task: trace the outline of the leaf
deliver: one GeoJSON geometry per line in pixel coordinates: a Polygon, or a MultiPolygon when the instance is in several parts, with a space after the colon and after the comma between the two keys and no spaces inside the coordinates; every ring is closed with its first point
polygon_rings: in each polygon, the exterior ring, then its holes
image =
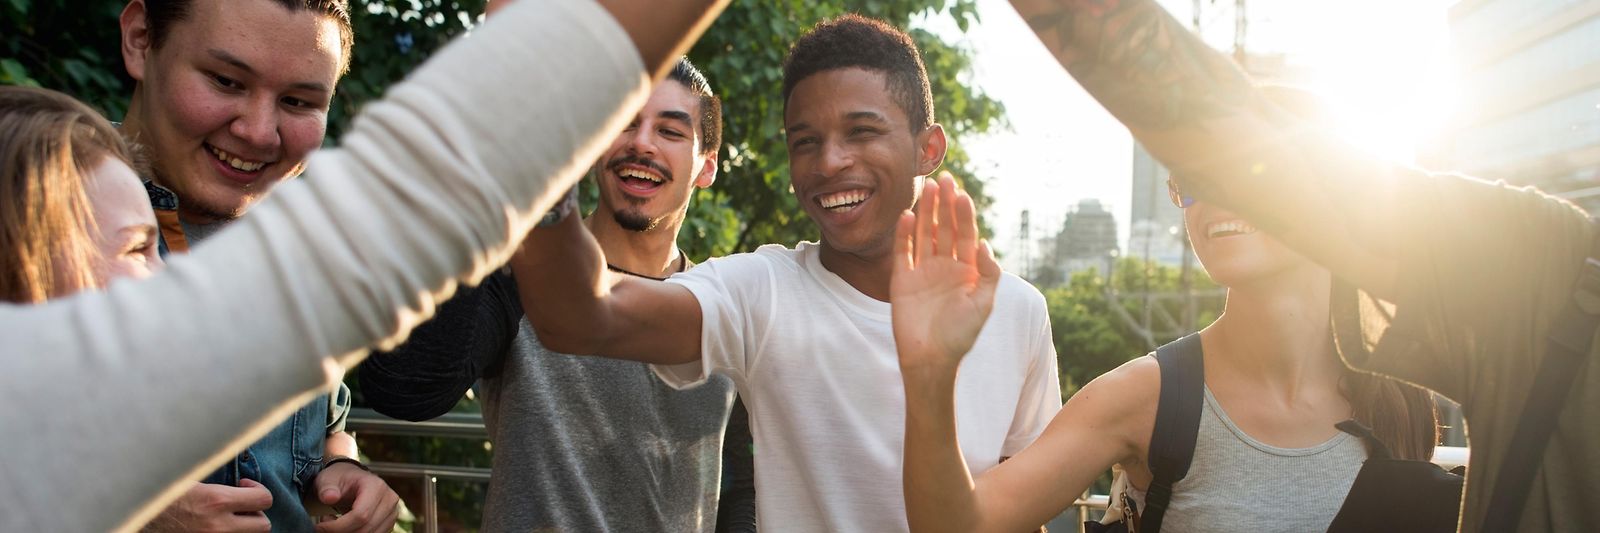
{"type": "Polygon", "coordinates": [[[0,83],[37,87],[40,85],[28,75],[28,71],[17,59],[7,58],[0,61],[0,83]]]}

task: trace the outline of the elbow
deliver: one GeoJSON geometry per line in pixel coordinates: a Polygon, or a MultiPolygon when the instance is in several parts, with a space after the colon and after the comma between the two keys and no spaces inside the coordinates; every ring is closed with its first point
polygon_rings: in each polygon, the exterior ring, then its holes
{"type": "Polygon", "coordinates": [[[597,354],[598,348],[597,343],[581,333],[568,328],[564,328],[546,325],[533,324],[533,328],[538,338],[540,344],[550,351],[566,354],[597,354]]]}

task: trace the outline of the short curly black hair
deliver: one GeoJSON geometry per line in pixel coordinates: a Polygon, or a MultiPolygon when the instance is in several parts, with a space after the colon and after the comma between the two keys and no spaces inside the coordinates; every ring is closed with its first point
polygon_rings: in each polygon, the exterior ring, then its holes
{"type": "Polygon", "coordinates": [[[909,35],[882,21],[853,14],[846,14],[818,24],[794,43],[784,63],[783,73],[784,79],[782,94],[786,109],[794,88],[802,81],[820,72],[853,67],[883,73],[892,98],[906,114],[913,133],[933,125],[933,105],[928,77],[918,49],[909,35]]]}

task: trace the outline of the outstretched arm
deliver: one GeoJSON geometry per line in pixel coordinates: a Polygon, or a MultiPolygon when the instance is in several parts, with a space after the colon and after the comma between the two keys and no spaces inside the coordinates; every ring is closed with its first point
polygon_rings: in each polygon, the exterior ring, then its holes
{"type": "Polygon", "coordinates": [[[1066,508],[1098,475],[1115,462],[1137,463],[1140,431],[1148,439],[1160,375],[1149,358],[1135,361],[1089,384],[1069,401],[1034,444],[973,480],[962,456],[956,430],[954,390],[959,363],[973,345],[992,308],[1000,271],[986,245],[978,241],[972,201],[947,177],[928,185],[918,203],[916,216],[903,215],[896,232],[895,267],[891,287],[893,326],[906,392],[903,485],[911,531],[991,532],[1035,529],[1066,508]]]}
{"type": "Polygon", "coordinates": [[[1221,53],[1210,48],[1152,0],[1012,0],[1013,5],[1072,76],[1128,128],[1138,140],[1171,170],[1185,192],[1235,211],[1358,286],[1383,297],[1392,294],[1396,267],[1393,255],[1400,212],[1394,207],[1393,176],[1408,171],[1370,158],[1297,123],[1263,99],[1246,75],[1221,53]]]}
{"type": "Polygon", "coordinates": [[[608,271],[603,250],[575,214],[576,202],[570,195],[560,208],[567,214],[558,222],[531,231],[510,263],[518,283],[519,296],[527,317],[545,346],[560,353],[597,355],[658,364],[682,364],[700,359],[701,310],[697,299],[683,286],[614,274],[608,271]]]}

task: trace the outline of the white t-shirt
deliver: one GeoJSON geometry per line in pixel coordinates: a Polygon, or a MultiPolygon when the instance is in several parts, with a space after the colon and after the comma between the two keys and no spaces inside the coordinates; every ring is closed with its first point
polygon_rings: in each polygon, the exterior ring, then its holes
{"type": "MultiPolygon", "coordinates": [[[[715,259],[668,280],[691,289],[703,312],[701,362],[655,369],[666,382],[680,388],[694,384],[715,372],[733,379],[748,409],[755,446],[755,470],[760,528],[775,531],[907,531],[902,486],[902,460],[905,395],[891,328],[890,305],[864,295],[821,265],[817,243],[801,243],[795,250],[768,244],[755,252],[715,259]]],[[[971,473],[979,474],[1032,443],[1061,406],[1057,367],[1044,298],[1035,288],[1009,273],[1001,280],[993,312],[971,352],[961,364],[956,388],[958,435],[971,473]]]]}

